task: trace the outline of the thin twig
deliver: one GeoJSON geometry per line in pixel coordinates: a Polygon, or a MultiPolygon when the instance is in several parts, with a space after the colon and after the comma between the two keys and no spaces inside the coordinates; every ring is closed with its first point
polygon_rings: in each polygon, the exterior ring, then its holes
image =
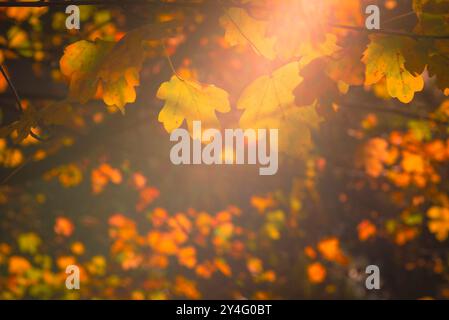
{"type": "Polygon", "coordinates": [[[164,50],[164,54],[168,62],[170,68],[174,76],[175,75],[179,80],[183,81],[183,78],[178,74],[170,57],[167,49],[165,44],[165,40],[161,40],[162,46],[164,50]]]}
{"type": "Polygon", "coordinates": [[[360,32],[370,33],[377,34],[382,34],[400,36],[408,37],[416,39],[432,39],[443,40],[448,39],[449,41],[449,35],[429,35],[412,33],[400,31],[383,29],[378,30],[374,29],[375,30],[369,30],[363,27],[343,25],[337,24],[329,24],[331,27],[350,30],[360,32]]]}
{"type": "Polygon", "coordinates": [[[25,161],[17,167],[4,178],[2,180],[0,184],[0,185],[4,185],[13,177],[21,170],[30,162],[30,159],[29,159],[25,161]]]}
{"type": "Polygon", "coordinates": [[[16,108],[19,112],[23,112],[23,109],[20,98],[14,85],[13,85],[11,80],[4,67],[0,63],[0,70],[7,83],[9,87],[13,93],[14,98],[16,103],[16,108]]]}
{"type": "Polygon", "coordinates": [[[343,103],[338,106],[344,108],[348,108],[356,110],[361,110],[381,113],[385,113],[394,114],[406,118],[419,120],[423,120],[427,121],[432,122],[438,125],[447,126],[449,123],[449,121],[436,118],[431,115],[425,114],[420,114],[403,110],[401,109],[384,107],[376,105],[377,106],[366,105],[368,104],[352,103],[343,103]]]}
{"type": "Polygon", "coordinates": [[[395,16],[381,23],[386,24],[397,21],[404,18],[414,15],[415,15],[415,13],[414,11],[410,11],[403,14],[395,16]]]}
{"type": "Polygon", "coordinates": [[[263,55],[256,45],[253,42],[243,31],[233,18],[231,16],[222,3],[221,0],[219,0],[219,3],[222,8],[222,9],[227,17],[235,27],[241,35],[250,45],[256,51],[258,55],[263,56],[263,55]]]}
{"type": "MultiPolygon", "coordinates": [[[[22,105],[21,100],[16,89],[11,80],[9,76],[3,66],[3,65],[0,64],[0,71],[7,82],[8,85],[12,92],[16,103],[16,107],[19,112],[23,113],[24,109],[22,105]]],[[[30,130],[29,134],[35,139],[39,141],[45,141],[45,140],[31,130],[30,130]]]]}

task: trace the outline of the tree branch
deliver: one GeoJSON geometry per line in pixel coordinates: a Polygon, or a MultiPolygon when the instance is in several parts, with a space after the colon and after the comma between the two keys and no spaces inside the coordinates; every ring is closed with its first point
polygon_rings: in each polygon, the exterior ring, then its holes
{"type": "Polygon", "coordinates": [[[329,24],[331,27],[350,30],[354,31],[361,32],[376,34],[382,34],[399,36],[408,37],[415,39],[437,39],[442,40],[449,39],[449,35],[429,35],[412,33],[400,31],[383,29],[377,30],[369,30],[365,28],[361,27],[344,25],[336,24],[329,24]]]}
{"type": "Polygon", "coordinates": [[[12,92],[16,103],[16,107],[18,111],[22,113],[23,111],[23,109],[20,98],[17,91],[10,78],[3,66],[4,65],[0,64],[0,71],[7,83],[12,92]]]}
{"type": "Polygon", "coordinates": [[[358,110],[362,110],[376,113],[381,113],[394,114],[401,117],[418,120],[423,120],[427,121],[432,122],[438,125],[445,126],[445,127],[449,125],[449,121],[440,119],[428,114],[416,113],[400,109],[381,106],[378,105],[374,106],[368,104],[354,103],[342,103],[338,105],[344,108],[348,108],[358,110]]]}

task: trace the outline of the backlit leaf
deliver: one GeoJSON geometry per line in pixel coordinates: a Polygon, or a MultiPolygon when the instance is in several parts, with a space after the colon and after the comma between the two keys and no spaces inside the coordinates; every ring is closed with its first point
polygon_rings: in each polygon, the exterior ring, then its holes
{"type": "Polygon", "coordinates": [[[421,75],[412,75],[404,66],[405,60],[402,54],[401,49],[402,38],[375,36],[370,36],[371,41],[367,49],[364,54],[363,61],[366,65],[366,77],[365,84],[370,85],[375,84],[380,81],[385,77],[388,92],[391,97],[398,98],[401,102],[406,103],[411,102],[416,92],[421,91],[425,85],[421,75]]]}
{"type": "Polygon", "coordinates": [[[144,40],[157,40],[168,34],[167,29],[175,25],[169,22],[164,24],[147,25],[128,32],[118,43],[107,41],[97,40],[93,42],[82,40],[70,45],[66,48],[63,56],[60,61],[61,72],[70,80],[69,92],[72,99],[84,103],[95,97],[98,91],[106,105],[118,107],[123,113],[125,104],[134,102],[136,98],[135,87],[140,84],[139,74],[146,55],[145,48],[143,44],[144,40]]]}
{"type": "Polygon", "coordinates": [[[172,76],[171,81],[162,83],[157,93],[157,97],[162,100],[165,100],[165,104],[159,114],[159,121],[164,124],[165,129],[170,133],[181,126],[185,119],[190,130],[192,130],[193,121],[201,121],[203,131],[209,128],[220,128],[219,122],[216,113],[217,112],[225,113],[230,111],[230,105],[228,99],[228,93],[222,89],[211,85],[204,85],[197,82],[181,79],[176,76],[172,76]]]}
{"type": "Polygon", "coordinates": [[[302,79],[299,74],[300,65],[297,61],[286,65],[276,70],[270,75],[260,77],[250,84],[242,93],[237,103],[237,108],[244,110],[240,120],[240,126],[243,128],[252,128],[279,129],[279,150],[293,156],[298,156],[303,154],[311,147],[311,129],[316,128],[320,120],[314,106],[299,107],[294,104],[295,98],[292,92],[295,87],[301,83],[302,79]]]}

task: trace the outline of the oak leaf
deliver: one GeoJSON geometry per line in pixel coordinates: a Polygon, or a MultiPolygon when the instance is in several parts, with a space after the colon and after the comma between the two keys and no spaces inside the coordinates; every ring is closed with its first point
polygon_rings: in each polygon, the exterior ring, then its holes
{"type": "Polygon", "coordinates": [[[415,92],[421,91],[424,86],[424,81],[421,75],[412,75],[405,67],[405,60],[401,50],[402,39],[398,37],[370,36],[371,41],[364,54],[363,61],[366,65],[365,80],[365,85],[372,85],[377,83],[385,77],[388,92],[390,96],[398,99],[404,103],[408,103],[413,100],[415,92]]]}
{"type": "Polygon", "coordinates": [[[192,129],[193,121],[201,121],[203,130],[210,128],[218,128],[220,127],[216,112],[226,113],[230,111],[230,106],[227,92],[213,85],[204,85],[194,81],[182,79],[175,75],[171,79],[171,80],[162,84],[157,93],[157,99],[165,100],[165,104],[159,114],[158,120],[163,124],[165,129],[170,133],[174,130],[180,127],[185,119],[191,133],[192,129]]]}
{"type": "Polygon", "coordinates": [[[299,74],[300,66],[300,62],[292,62],[276,70],[270,75],[265,75],[260,77],[253,82],[244,90],[237,103],[237,108],[244,110],[240,120],[240,126],[245,129],[252,128],[280,129],[279,134],[279,150],[293,156],[299,156],[304,154],[311,146],[311,129],[316,128],[320,120],[314,105],[311,106],[299,107],[294,104],[295,98],[293,94],[293,89],[301,83],[302,79],[299,74]]]}
{"type": "Polygon", "coordinates": [[[128,32],[120,41],[116,42],[97,40],[93,42],[84,40],[78,41],[66,47],[64,54],[60,61],[61,72],[70,80],[69,93],[71,98],[83,104],[99,94],[107,106],[115,106],[123,112],[126,104],[134,102],[136,98],[135,87],[140,84],[139,73],[146,56],[144,41],[149,40],[158,40],[166,35],[168,28],[175,26],[173,22],[147,25],[128,32]]]}
{"type": "Polygon", "coordinates": [[[447,71],[449,68],[449,48],[447,41],[439,40],[422,39],[418,41],[410,39],[403,39],[402,53],[405,59],[405,68],[412,73],[420,74],[425,70],[426,66],[430,77],[436,77],[436,85],[443,91],[449,88],[449,74],[447,71]]]}
{"type": "Polygon", "coordinates": [[[275,53],[274,48],[275,38],[267,36],[267,23],[262,20],[258,20],[250,16],[247,11],[241,8],[232,7],[228,9],[220,19],[220,24],[225,30],[225,40],[229,45],[234,46],[250,45],[255,52],[271,60],[275,59],[275,53]]]}

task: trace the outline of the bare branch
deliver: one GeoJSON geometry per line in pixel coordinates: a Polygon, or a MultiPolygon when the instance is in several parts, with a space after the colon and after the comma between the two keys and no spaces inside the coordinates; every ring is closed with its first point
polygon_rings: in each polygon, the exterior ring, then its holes
{"type": "Polygon", "coordinates": [[[11,80],[4,67],[0,63],[0,70],[7,83],[9,87],[13,93],[15,99],[16,105],[16,107],[19,112],[23,112],[23,109],[20,98],[16,89],[11,80]]]}
{"type": "Polygon", "coordinates": [[[412,33],[394,30],[381,29],[379,30],[369,30],[363,27],[343,25],[337,24],[329,24],[331,27],[350,30],[360,32],[370,33],[377,34],[382,34],[398,36],[409,37],[415,39],[430,39],[443,40],[448,39],[449,41],[449,35],[429,35],[412,33]]]}

